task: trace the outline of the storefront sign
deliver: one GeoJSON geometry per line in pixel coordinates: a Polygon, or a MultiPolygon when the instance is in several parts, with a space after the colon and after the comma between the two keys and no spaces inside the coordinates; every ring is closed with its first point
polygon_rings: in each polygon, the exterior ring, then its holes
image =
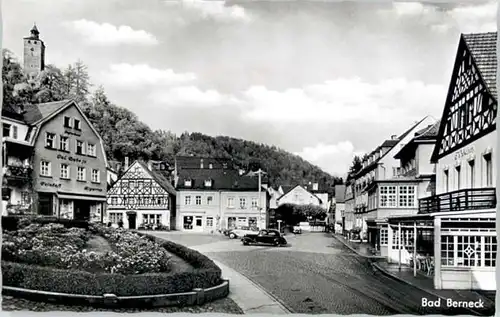
{"type": "Polygon", "coordinates": [[[100,188],[93,188],[86,186],[85,185],[84,190],[86,190],[92,192],[96,191],[101,192],[104,190],[100,188]]]}
{"type": "Polygon", "coordinates": [[[458,150],[456,154],[455,155],[455,160],[459,160],[464,157],[475,152],[475,150],[474,146],[470,146],[472,147],[465,148],[458,150]]]}
{"type": "Polygon", "coordinates": [[[55,183],[51,183],[43,182],[43,181],[39,184],[42,186],[47,187],[59,188],[63,185],[55,183]]]}
{"type": "Polygon", "coordinates": [[[87,162],[88,161],[75,157],[68,156],[66,155],[58,154],[57,157],[58,159],[63,160],[67,160],[71,162],[83,164],[86,164],[87,162]]]}

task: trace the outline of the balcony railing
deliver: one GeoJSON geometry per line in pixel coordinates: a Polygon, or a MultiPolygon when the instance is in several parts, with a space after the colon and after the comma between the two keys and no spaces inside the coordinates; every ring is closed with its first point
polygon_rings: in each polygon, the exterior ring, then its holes
{"type": "Polygon", "coordinates": [[[4,166],[3,173],[4,173],[4,177],[9,180],[28,180],[31,178],[32,168],[28,166],[4,166]]]}
{"type": "Polygon", "coordinates": [[[446,212],[470,210],[491,209],[496,208],[496,188],[478,188],[476,189],[464,189],[425,198],[419,200],[419,214],[424,214],[440,212],[446,212]]]}

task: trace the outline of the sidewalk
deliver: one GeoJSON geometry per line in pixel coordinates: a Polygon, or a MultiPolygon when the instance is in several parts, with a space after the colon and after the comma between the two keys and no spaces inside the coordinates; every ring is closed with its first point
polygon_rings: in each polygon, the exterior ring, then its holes
{"type": "Polygon", "coordinates": [[[386,257],[378,255],[374,255],[371,250],[372,248],[369,244],[361,242],[353,242],[347,241],[347,239],[341,235],[337,234],[332,234],[332,236],[341,242],[351,250],[357,254],[363,257],[373,259],[385,259],[386,257]]]}
{"type": "Polygon", "coordinates": [[[380,261],[382,262],[371,263],[372,265],[383,273],[395,279],[412,286],[437,297],[446,300],[448,297],[458,301],[476,301],[480,299],[484,302],[484,309],[471,311],[485,315],[493,315],[495,312],[495,301],[493,292],[489,292],[481,294],[475,291],[467,290],[439,290],[434,288],[433,277],[420,274],[414,276],[413,269],[407,266],[402,265],[400,270],[398,264],[394,264],[380,261]]]}
{"type": "Polygon", "coordinates": [[[217,261],[213,260],[221,269],[222,271],[223,278],[228,279],[230,284],[230,292],[229,297],[243,310],[245,314],[289,314],[291,312],[260,287],[242,275],[228,267],[217,261]]]}

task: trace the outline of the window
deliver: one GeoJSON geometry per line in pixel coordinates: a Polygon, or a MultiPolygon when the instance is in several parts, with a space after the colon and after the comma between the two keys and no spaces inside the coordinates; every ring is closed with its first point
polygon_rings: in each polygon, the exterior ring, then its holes
{"type": "Polygon", "coordinates": [[[117,197],[112,197],[111,200],[111,205],[117,205],[118,203],[117,197]]]}
{"type": "Polygon", "coordinates": [[[185,205],[190,205],[191,203],[191,196],[186,196],[185,199],[185,205]]]}
{"type": "Polygon", "coordinates": [[[6,123],[1,124],[3,125],[3,137],[10,137],[11,127],[11,125],[6,123]]]}
{"type": "Polygon", "coordinates": [[[441,237],[441,263],[443,266],[466,267],[496,267],[496,262],[497,242],[495,236],[473,236],[451,235],[445,235],[441,237]]]}
{"type": "Polygon", "coordinates": [[[212,185],[212,181],[210,180],[205,180],[205,187],[211,187],[212,185]]]}
{"type": "Polygon", "coordinates": [[[65,179],[69,179],[70,177],[70,173],[69,166],[66,164],[61,164],[60,167],[60,178],[65,179]]]}
{"type": "Polygon", "coordinates": [[[213,217],[207,217],[206,220],[206,226],[209,227],[213,227],[213,217]]]}
{"type": "Polygon", "coordinates": [[[449,172],[447,169],[443,171],[444,175],[444,180],[445,192],[449,192],[449,172]]]}
{"type": "Polygon", "coordinates": [[[63,151],[69,151],[69,142],[68,137],[62,136],[60,136],[60,140],[59,149],[63,151]]]}
{"type": "Polygon", "coordinates": [[[30,205],[31,203],[31,196],[29,192],[21,192],[21,205],[26,206],[30,205]]]}
{"type": "Polygon", "coordinates": [[[213,201],[213,197],[212,196],[208,196],[207,199],[207,205],[211,205],[213,201]]]}
{"type": "Polygon", "coordinates": [[[184,186],[187,187],[191,187],[192,183],[191,180],[185,180],[184,182],[184,186]]]}
{"type": "Polygon", "coordinates": [[[118,222],[123,222],[123,213],[119,212],[110,212],[109,215],[109,222],[116,224],[120,223],[118,222]]]}
{"type": "Polygon", "coordinates": [[[396,190],[396,186],[381,186],[380,189],[380,207],[396,207],[397,203],[397,199],[396,201],[397,195],[396,190]]]}
{"type": "Polygon", "coordinates": [[[196,196],[195,199],[195,204],[197,205],[201,205],[201,196],[196,196]]]}
{"type": "Polygon", "coordinates": [[[461,189],[461,166],[457,166],[456,169],[457,185],[457,189],[461,189]]]}
{"type": "Polygon", "coordinates": [[[76,119],[74,119],[74,129],[79,130],[81,130],[81,124],[80,120],[76,119]]]}
{"type": "Polygon", "coordinates": [[[469,162],[469,167],[470,177],[469,175],[470,181],[470,188],[474,188],[475,178],[475,162],[476,161],[472,160],[470,161],[469,162]]]}
{"type": "Polygon", "coordinates": [[[64,127],[66,128],[70,128],[71,126],[71,118],[66,116],[64,118],[64,127]]]}
{"type": "Polygon", "coordinates": [[[96,145],[94,144],[87,144],[87,154],[90,156],[96,157],[96,145]]]}
{"type": "Polygon", "coordinates": [[[84,146],[82,141],[77,140],[76,143],[76,154],[84,154],[83,149],[84,151],[84,146]]]}
{"type": "Polygon", "coordinates": [[[85,181],[85,168],[83,167],[77,167],[77,180],[80,181],[85,181]]]}
{"type": "Polygon", "coordinates": [[[493,176],[492,163],[492,159],[491,154],[488,154],[483,156],[485,163],[485,181],[486,179],[485,185],[488,187],[492,187],[493,185],[493,176]]]}
{"type": "Polygon", "coordinates": [[[228,207],[230,208],[234,208],[234,198],[230,197],[228,199],[228,207]]]}
{"type": "Polygon", "coordinates": [[[46,135],[46,147],[49,148],[55,148],[55,134],[47,132],[46,135]]]}
{"type": "Polygon", "coordinates": [[[51,176],[51,163],[46,161],[41,161],[40,166],[40,174],[43,176],[51,176]]]}
{"type": "Polygon", "coordinates": [[[18,128],[15,124],[13,127],[12,125],[12,130],[13,128],[12,133],[13,131],[12,136],[13,139],[17,139],[18,137],[18,128]]]}
{"type": "Polygon", "coordinates": [[[209,165],[209,169],[213,169],[213,164],[210,163],[209,165]]]}
{"type": "Polygon", "coordinates": [[[380,231],[380,245],[388,245],[388,229],[386,228],[381,228],[380,231]]]}
{"type": "Polygon", "coordinates": [[[91,181],[95,183],[99,183],[100,181],[100,171],[96,169],[92,169],[91,177],[91,181]]]}
{"type": "Polygon", "coordinates": [[[413,186],[400,186],[399,189],[399,207],[414,207],[415,205],[415,187],[413,186]]]}
{"type": "Polygon", "coordinates": [[[240,198],[239,203],[240,201],[240,209],[245,209],[246,207],[246,199],[244,198],[240,198]]]}
{"type": "Polygon", "coordinates": [[[162,220],[162,215],[160,214],[143,214],[143,223],[146,224],[160,224],[162,220]]]}
{"type": "Polygon", "coordinates": [[[258,199],[256,198],[252,198],[251,205],[252,208],[257,208],[258,206],[258,199]]]}

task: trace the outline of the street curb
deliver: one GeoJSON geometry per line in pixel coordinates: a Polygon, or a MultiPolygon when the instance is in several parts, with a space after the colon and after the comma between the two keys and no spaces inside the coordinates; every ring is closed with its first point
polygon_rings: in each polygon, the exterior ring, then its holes
{"type": "MultiPolygon", "coordinates": [[[[247,281],[260,291],[268,296],[273,300],[277,303],[276,304],[288,314],[293,314],[295,313],[293,309],[291,308],[278,298],[266,290],[261,286],[255,282],[250,279],[247,275],[241,272],[235,272],[245,278],[247,281]]],[[[214,263],[219,264],[217,263],[224,265],[222,266],[227,266],[217,261],[219,260],[214,260],[214,263]]]]}
{"type": "MultiPolygon", "coordinates": [[[[447,300],[447,298],[441,295],[439,295],[426,289],[416,285],[406,280],[401,278],[396,275],[391,273],[387,270],[381,267],[379,264],[375,263],[371,263],[371,265],[385,275],[400,282],[406,283],[406,284],[418,289],[424,292],[437,297],[444,300],[447,300]]],[[[485,314],[481,313],[469,308],[465,309],[469,311],[475,315],[483,316],[485,314]]]]}
{"type": "Polygon", "coordinates": [[[387,257],[381,256],[372,256],[363,254],[358,251],[352,247],[340,238],[335,235],[332,235],[333,237],[342,243],[352,251],[358,255],[365,258],[372,259],[384,259],[387,257]]]}

